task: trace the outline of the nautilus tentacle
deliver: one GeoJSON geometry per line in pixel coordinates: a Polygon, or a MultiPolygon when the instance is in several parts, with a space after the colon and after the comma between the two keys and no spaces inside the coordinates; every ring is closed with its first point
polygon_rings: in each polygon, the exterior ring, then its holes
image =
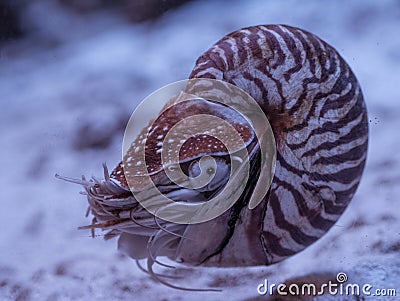
{"type": "MultiPolygon", "coordinates": [[[[268,25],[243,28],[224,37],[198,58],[190,77],[194,79],[214,79],[229,83],[241,89],[255,99],[271,125],[276,143],[276,165],[271,186],[265,184],[264,198],[254,209],[247,205],[257,189],[262,189],[260,141],[256,139],[255,131],[245,118],[230,108],[206,99],[195,99],[177,104],[163,111],[150,127],[145,127],[133,142],[123,160],[109,175],[105,166],[105,179],[101,181],[84,179],[74,181],[84,186],[89,202],[90,209],[95,218],[92,228],[110,229],[109,235],[120,235],[119,247],[135,259],[149,258],[148,270],[154,277],[161,277],[152,271],[157,256],[166,256],[173,260],[194,265],[229,266],[267,265],[277,262],[302,250],[325,234],[339,218],[351,200],[360,181],[366,158],[368,138],[367,114],[361,90],[356,78],[350,68],[333,47],[309,32],[285,25],[268,25]],[[142,194],[152,200],[154,191],[143,178],[140,171],[145,165],[146,177],[152,181],[159,192],[178,202],[194,203],[207,200],[220,192],[226,184],[225,177],[229,177],[229,167],[242,164],[240,157],[229,157],[226,148],[219,140],[204,134],[190,138],[182,145],[179,164],[190,178],[200,173],[200,158],[205,155],[214,158],[213,165],[205,165],[216,170],[214,180],[201,189],[189,189],[172,182],[159,155],[166,150],[162,140],[177,122],[193,114],[210,114],[230,123],[239,134],[243,146],[237,146],[237,150],[248,150],[250,163],[249,176],[242,194],[233,206],[217,218],[199,224],[176,224],[159,218],[142,207],[137,198],[142,194]],[[134,154],[140,151],[145,152],[146,162],[132,159],[134,154]]],[[[189,94],[197,89],[212,89],[200,80],[186,89],[189,94]]]]}

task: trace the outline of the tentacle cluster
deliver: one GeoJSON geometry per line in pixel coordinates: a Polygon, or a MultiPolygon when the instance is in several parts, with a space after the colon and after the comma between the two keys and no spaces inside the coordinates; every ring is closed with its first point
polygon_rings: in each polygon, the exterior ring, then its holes
{"type": "Polygon", "coordinates": [[[81,179],[77,179],[61,176],[56,173],[56,178],[60,179],[83,186],[84,190],[82,194],[86,195],[88,200],[89,206],[86,215],[87,216],[91,213],[94,217],[90,225],[78,227],[81,229],[90,229],[92,232],[92,237],[95,237],[95,229],[101,229],[109,232],[103,236],[107,239],[120,236],[119,245],[120,249],[135,259],[140,269],[147,273],[164,285],[177,289],[193,291],[219,291],[212,289],[200,289],[186,288],[171,284],[162,278],[172,278],[176,279],[181,278],[176,276],[156,273],[154,270],[154,264],[169,268],[176,268],[159,261],[157,257],[164,256],[174,259],[178,243],[182,239],[186,239],[183,235],[186,226],[176,224],[168,223],[147,212],[135,199],[129,190],[120,185],[115,179],[110,178],[108,169],[105,163],[103,165],[104,179],[100,180],[94,177],[88,180],[83,175],[81,179]],[[145,258],[148,261],[145,269],[138,260],[145,258]]]}

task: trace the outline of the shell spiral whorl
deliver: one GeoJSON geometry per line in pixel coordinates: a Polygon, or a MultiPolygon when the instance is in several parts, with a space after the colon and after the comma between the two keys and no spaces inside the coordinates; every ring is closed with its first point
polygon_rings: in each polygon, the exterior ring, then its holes
{"type": "MultiPolygon", "coordinates": [[[[94,222],[89,228],[99,228],[111,230],[110,234],[120,235],[119,247],[135,259],[147,258],[149,272],[164,283],[151,269],[158,256],[167,256],[172,259],[192,265],[229,266],[267,265],[277,262],[302,250],[325,234],[341,215],[352,198],[360,181],[366,158],[368,139],[367,113],[360,87],[354,74],[335,49],[314,35],[301,29],[283,25],[266,25],[241,29],[224,37],[199,57],[189,78],[214,79],[227,82],[245,91],[258,103],[271,125],[276,141],[276,167],[271,186],[259,205],[253,209],[247,208],[246,204],[254,191],[260,171],[259,159],[261,154],[255,150],[252,158],[249,181],[237,204],[219,217],[204,223],[189,225],[174,224],[160,220],[142,208],[129,190],[123,161],[109,174],[105,166],[104,181],[90,180],[72,180],[84,186],[88,196],[90,210],[95,217],[94,222]]],[[[209,155],[217,157],[217,165],[220,171],[219,181],[207,187],[214,187],[196,191],[183,189],[169,181],[157,160],[160,151],[157,140],[149,135],[150,147],[146,151],[152,162],[146,162],[148,170],[160,191],[179,200],[206,199],[226,183],[222,181],[231,162],[208,149],[209,155]]],[[[192,112],[214,112],[233,120],[239,120],[223,107],[209,101],[197,100],[178,110],[171,109],[158,119],[154,128],[154,137],[162,137],[175,121],[192,112]]],[[[202,147],[186,149],[191,152],[184,163],[189,172],[198,169],[196,149],[206,150],[213,142],[205,142],[199,138],[202,147]]],[[[143,132],[130,146],[130,151],[135,152],[142,147],[143,132]]],[[[247,148],[257,149],[251,140],[247,148]]]]}
{"type": "MultiPolygon", "coordinates": [[[[269,198],[263,203],[265,216],[259,226],[263,230],[258,232],[261,236],[260,243],[267,257],[256,264],[269,264],[283,259],[300,251],[318,239],[333,225],[343,212],[355,193],[363,171],[367,153],[368,135],[367,113],[361,90],[356,78],[350,68],[333,47],[309,32],[293,27],[281,25],[269,25],[245,28],[232,33],[221,39],[198,59],[190,77],[195,78],[209,78],[223,80],[235,85],[247,92],[256,100],[264,111],[272,126],[277,144],[277,162],[274,179],[270,189],[269,198]]],[[[234,246],[229,251],[229,243],[223,251],[234,257],[234,246]]]]}

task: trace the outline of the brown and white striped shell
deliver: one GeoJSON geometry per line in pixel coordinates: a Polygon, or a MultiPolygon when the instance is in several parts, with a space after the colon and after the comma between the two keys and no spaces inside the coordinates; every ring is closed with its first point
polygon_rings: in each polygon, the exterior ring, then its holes
{"type": "MultiPolygon", "coordinates": [[[[356,78],[350,68],[333,47],[307,31],[284,25],[266,25],[243,28],[224,37],[198,58],[189,78],[207,78],[225,81],[242,89],[255,99],[270,122],[276,141],[277,159],[274,178],[266,196],[256,208],[250,210],[246,205],[252,194],[259,172],[258,160],[259,152],[255,151],[251,160],[250,178],[245,190],[235,205],[223,215],[205,223],[193,225],[180,225],[158,220],[141,207],[130,192],[124,173],[122,163],[109,175],[105,168],[105,181],[81,181],[87,191],[90,208],[96,222],[91,226],[111,230],[111,234],[120,235],[119,247],[135,259],[147,258],[150,274],[157,256],[167,256],[174,260],[192,265],[231,266],[269,265],[284,259],[302,250],[317,240],[331,228],[346,208],[353,196],[360,181],[366,159],[368,139],[367,113],[361,90],[356,78]]],[[[200,197],[206,200],[213,191],[187,191],[169,182],[158,159],[157,137],[161,137],[184,114],[205,112],[227,119],[226,108],[211,102],[199,100],[191,102],[183,111],[177,108],[166,113],[153,124],[157,127],[147,141],[148,170],[155,185],[164,193],[178,200],[200,197]]],[[[223,178],[231,161],[227,161],[221,145],[205,136],[190,140],[183,146],[182,162],[193,167],[198,158],[206,154],[216,157],[223,178]]],[[[255,149],[254,136],[244,122],[238,122],[235,127],[245,140],[249,152],[255,149]]],[[[143,137],[139,137],[131,146],[131,151],[135,151],[143,137]]],[[[224,186],[225,181],[216,182],[216,187],[224,186]]],[[[235,125],[236,116],[229,121],[235,125]]]]}
{"type": "MultiPolygon", "coordinates": [[[[367,155],[368,133],[367,113],[361,90],[356,78],[350,68],[333,47],[309,32],[294,27],[279,25],[249,27],[232,33],[220,40],[198,59],[190,77],[203,77],[219,79],[233,84],[246,91],[260,104],[273,128],[277,145],[277,164],[268,199],[261,205],[263,217],[257,230],[259,236],[258,248],[252,245],[252,252],[257,249],[266,256],[251,260],[257,264],[270,264],[283,259],[300,251],[321,237],[338,219],[352,199],[360,180],[367,155]]],[[[229,251],[229,242],[218,257],[223,258],[225,254],[230,257],[236,254],[234,248],[229,251]]]]}

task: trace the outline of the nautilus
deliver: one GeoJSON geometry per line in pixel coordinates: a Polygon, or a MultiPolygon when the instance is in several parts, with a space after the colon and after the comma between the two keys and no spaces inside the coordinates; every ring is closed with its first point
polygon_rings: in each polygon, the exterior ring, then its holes
{"type": "MultiPolygon", "coordinates": [[[[324,235],[335,223],[342,214],[353,197],[360,181],[366,160],[368,141],[367,111],[359,83],[349,66],[334,48],[313,34],[301,29],[284,25],[260,25],[241,29],[225,36],[198,58],[189,78],[199,80],[216,80],[236,87],[254,99],[272,130],[275,152],[271,160],[273,167],[270,179],[262,176],[263,149],[262,138],[256,135],[252,122],[232,107],[205,97],[195,97],[183,102],[171,102],[150,124],[145,126],[131,142],[122,161],[110,174],[104,164],[104,180],[93,179],[69,180],[83,185],[88,199],[90,212],[94,215],[93,223],[85,228],[109,230],[105,237],[119,236],[118,247],[136,260],[147,259],[147,271],[160,281],[174,287],[153,271],[153,264],[161,262],[156,258],[163,256],[184,264],[224,267],[271,265],[301,251],[324,235]],[[146,200],[154,197],[153,190],[178,204],[192,205],[206,203],[224,189],[228,192],[236,188],[228,185],[233,165],[239,171],[244,162],[231,154],[243,150],[247,153],[248,177],[234,203],[219,215],[203,222],[195,223],[177,223],[159,216],[140,202],[137,195],[146,200]],[[239,143],[228,147],[223,140],[225,130],[213,125],[213,120],[202,123],[208,125],[207,130],[201,130],[201,124],[187,118],[198,115],[213,116],[230,125],[230,129],[237,133],[239,143]],[[176,166],[186,175],[186,182],[210,171],[214,177],[204,185],[188,187],[176,182],[168,173],[176,166]],[[174,166],[162,163],[162,155],[169,152],[167,141],[182,141],[177,150],[179,160],[174,166]],[[168,132],[182,120],[186,120],[180,132],[195,128],[195,134],[188,133],[182,137],[168,136],[168,132]],[[248,206],[256,191],[260,197],[255,206],[248,206]],[[131,155],[140,152],[144,154],[143,161],[131,155]],[[147,181],[140,182],[145,173],[147,181]],[[151,190],[146,182],[151,181],[151,190]],[[210,126],[215,135],[210,134],[210,126]]],[[[188,95],[195,88],[187,88],[188,95]]]]}

